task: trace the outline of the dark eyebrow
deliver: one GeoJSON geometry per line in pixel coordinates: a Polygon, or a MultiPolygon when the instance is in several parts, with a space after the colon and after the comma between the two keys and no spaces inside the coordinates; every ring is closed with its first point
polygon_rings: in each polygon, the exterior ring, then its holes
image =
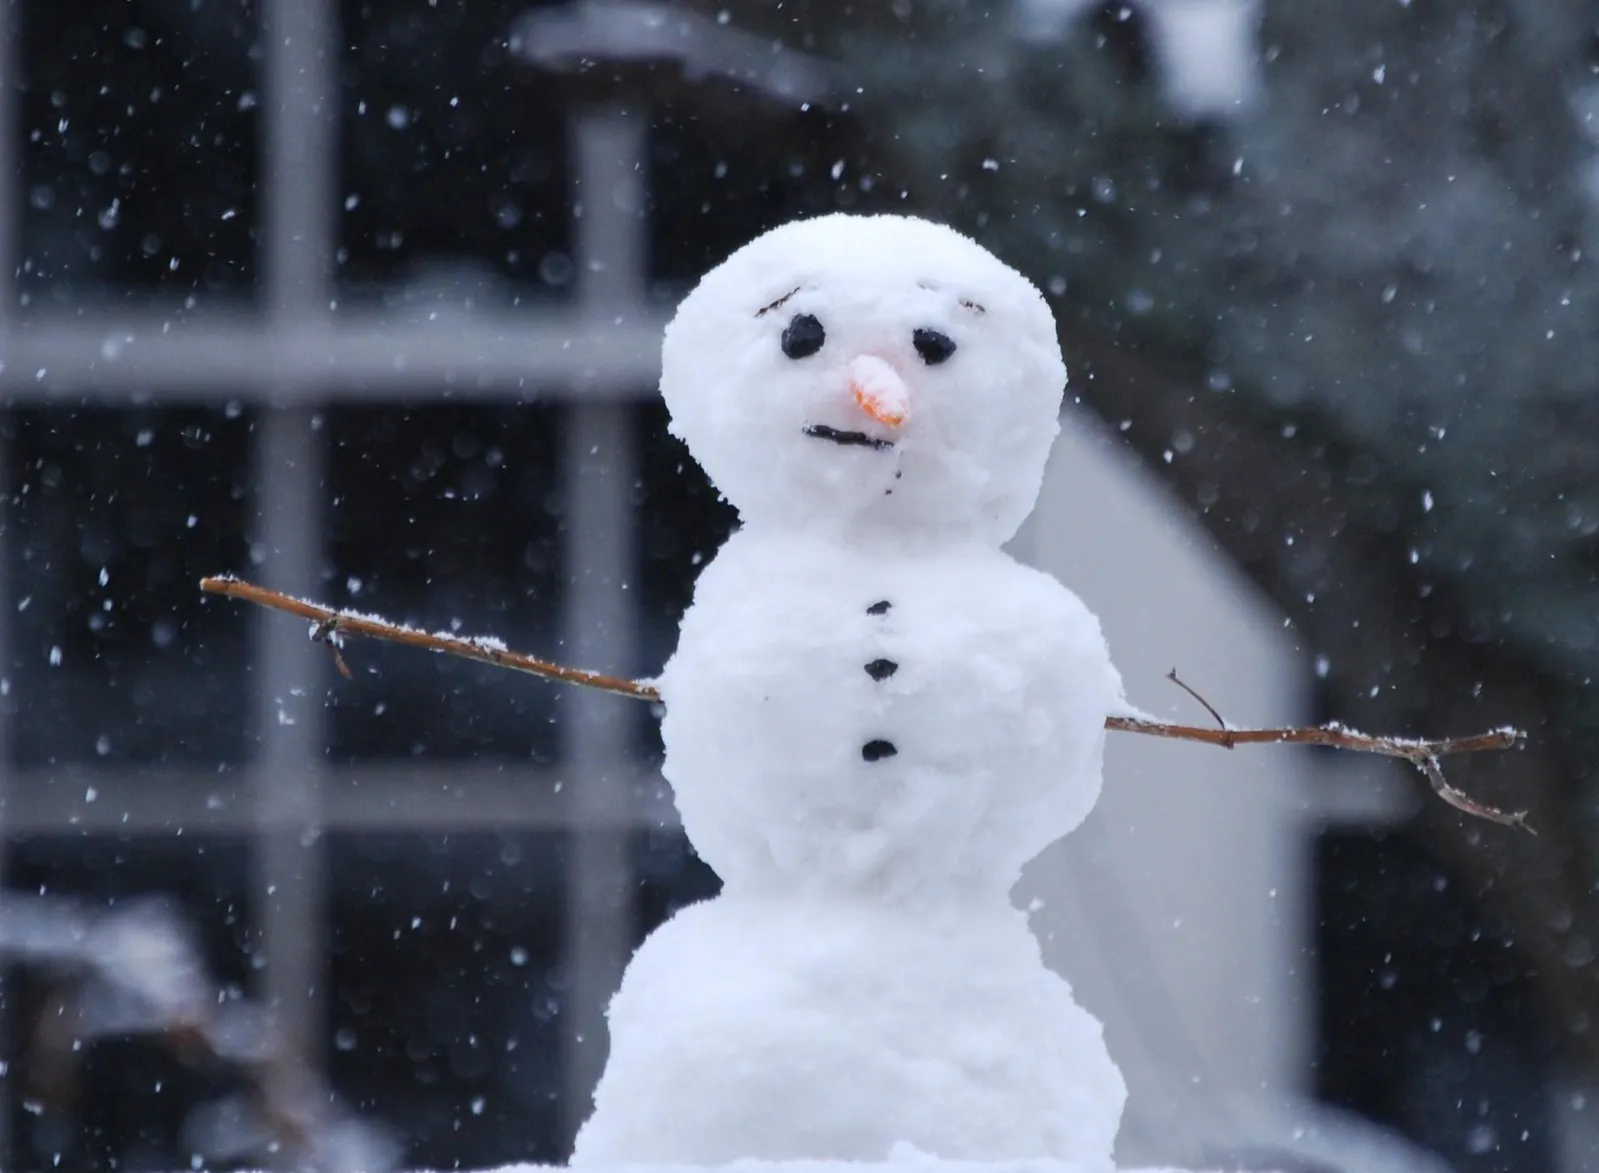
{"type": "Polygon", "coordinates": [[[759,317],[779,308],[799,292],[801,287],[797,287],[777,299],[763,307],[756,312],[755,316],[759,317]]]}
{"type": "MultiPolygon", "coordinates": [[[[961,308],[967,309],[979,314],[983,314],[987,312],[985,307],[979,303],[969,298],[959,298],[958,303],[961,308]]],[[[918,282],[918,287],[933,292],[940,292],[941,288],[937,283],[925,279],[918,282]]]]}

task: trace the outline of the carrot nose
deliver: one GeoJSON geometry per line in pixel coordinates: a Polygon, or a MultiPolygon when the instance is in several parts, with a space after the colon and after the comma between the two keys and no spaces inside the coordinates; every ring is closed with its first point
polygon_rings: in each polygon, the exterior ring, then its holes
{"type": "Polygon", "coordinates": [[[857,404],[872,419],[884,425],[897,428],[903,424],[909,415],[909,395],[905,383],[891,365],[875,355],[860,355],[850,364],[850,388],[857,404]]]}

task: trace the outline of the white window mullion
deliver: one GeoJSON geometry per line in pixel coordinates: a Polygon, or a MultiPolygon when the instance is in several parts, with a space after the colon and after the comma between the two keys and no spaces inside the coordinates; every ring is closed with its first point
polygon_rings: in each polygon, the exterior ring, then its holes
{"type": "MultiPolygon", "coordinates": [[[[263,995],[274,1011],[283,1044],[320,1067],[326,1028],[327,945],[330,927],[320,788],[325,718],[321,691],[326,653],[267,613],[254,616],[254,713],[261,739],[255,770],[255,898],[265,962],[263,995]]],[[[282,351],[315,340],[328,313],[335,250],[338,40],[334,0],[266,0],[263,9],[263,228],[260,258],[268,329],[282,351]]],[[[315,593],[322,554],[323,435],[315,426],[315,406],[270,406],[279,393],[305,405],[306,387],[272,387],[270,364],[261,371],[268,403],[259,414],[255,436],[257,527],[251,539],[267,583],[295,594],[315,593]]]]}
{"type": "MultiPolygon", "coordinates": [[[[10,444],[0,436],[0,894],[9,889],[8,876],[10,837],[18,834],[10,816],[15,804],[16,771],[13,754],[12,733],[15,690],[12,684],[12,636],[17,615],[10,590],[12,577],[8,554],[15,544],[10,541],[9,526],[13,524],[9,494],[10,444]]],[[[7,1061],[0,1064],[0,1107],[13,1103],[11,1081],[17,1068],[11,1051],[12,1040],[6,1026],[12,986],[0,968],[0,1056],[7,1061]]],[[[0,1110],[0,1169],[17,1167],[12,1159],[9,1111],[0,1110]]],[[[0,0],[0,12],[5,8],[5,0],[0,0]]],[[[0,216],[8,210],[0,204],[0,216]]]]}
{"type": "MultiPolygon", "coordinates": [[[[254,836],[254,907],[265,962],[262,995],[275,1014],[279,1039],[318,1066],[326,1029],[325,1004],[328,898],[320,788],[326,723],[323,689],[328,652],[309,641],[307,627],[257,607],[252,612],[253,720],[261,738],[252,767],[254,836]]],[[[315,592],[320,549],[322,434],[313,428],[313,411],[307,408],[265,408],[257,418],[254,455],[258,513],[251,538],[252,558],[260,560],[259,576],[271,587],[302,596],[315,592]]]]}
{"type": "Polygon", "coordinates": [[[18,68],[20,27],[20,0],[0,0],[0,340],[5,337],[17,306],[17,272],[23,212],[21,194],[22,163],[18,68]]]}
{"type": "MultiPolygon", "coordinates": [[[[627,850],[630,798],[625,788],[637,772],[630,762],[631,700],[579,688],[564,696],[563,749],[566,775],[576,789],[568,862],[564,967],[568,976],[567,1037],[576,1041],[566,1060],[565,1101],[571,1129],[589,1114],[588,1096],[604,1062],[604,1015],[608,999],[629,956],[632,924],[630,862],[627,850]]],[[[626,406],[580,403],[569,410],[566,434],[567,498],[565,561],[569,569],[562,647],[572,663],[625,674],[636,646],[634,601],[626,591],[633,574],[628,513],[633,464],[626,406]]]]}
{"type": "Polygon", "coordinates": [[[338,64],[339,48],[336,0],[263,0],[264,50],[262,87],[265,93],[261,171],[265,195],[261,254],[265,299],[277,326],[300,332],[327,315],[331,298],[337,217],[338,64]]]}
{"type": "MultiPolygon", "coordinates": [[[[20,0],[0,0],[0,358],[9,353],[10,325],[16,313],[18,250],[22,227],[20,106],[17,68],[20,0]]],[[[14,773],[11,737],[11,689],[4,686],[11,674],[11,638],[16,612],[9,604],[12,573],[5,553],[11,545],[6,527],[11,523],[8,498],[9,446],[0,438],[0,692],[0,796],[0,854],[0,891],[4,886],[8,868],[10,826],[7,816],[11,805],[14,773]]],[[[11,1059],[11,1043],[3,1012],[8,1007],[12,990],[0,971],[0,1056],[11,1059]]],[[[0,1111],[0,1168],[13,1168],[9,1111],[0,1111]]],[[[14,1063],[0,1063],[0,1105],[9,1106],[13,1101],[11,1082],[14,1063]]]]}
{"type": "MultiPolygon", "coordinates": [[[[569,861],[565,966],[568,975],[567,1036],[574,1040],[565,1065],[565,1105],[568,1129],[573,1132],[590,1111],[589,1093],[605,1061],[604,1010],[629,956],[632,928],[632,882],[627,813],[633,805],[625,787],[633,775],[629,701],[585,689],[567,695],[564,751],[576,792],[576,824],[569,861]]],[[[567,509],[564,556],[569,585],[564,606],[564,649],[574,663],[625,674],[637,654],[637,609],[631,492],[638,475],[629,405],[581,400],[569,408],[564,449],[567,509]]],[[[593,110],[580,113],[573,125],[577,185],[575,211],[582,316],[594,322],[614,324],[642,314],[645,258],[644,193],[645,126],[639,112],[593,110]]]]}
{"type": "Polygon", "coordinates": [[[478,310],[450,322],[399,313],[341,312],[326,320],[310,317],[291,329],[286,315],[276,325],[253,316],[221,311],[177,322],[169,312],[116,310],[111,315],[31,316],[27,328],[7,339],[0,371],[0,397],[11,403],[82,404],[85,399],[122,405],[166,398],[217,406],[266,398],[282,403],[354,402],[384,404],[400,399],[437,399],[445,387],[482,401],[524,400],[536,389],[543,398],[632,399],[654,379],[666,317],[644,306],[600,321],[565,310],[518,313],[478,310]]]}

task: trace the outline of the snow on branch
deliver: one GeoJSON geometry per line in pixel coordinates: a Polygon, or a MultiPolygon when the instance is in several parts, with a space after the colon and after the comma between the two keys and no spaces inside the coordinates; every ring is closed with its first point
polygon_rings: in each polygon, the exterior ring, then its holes
{"type": "MultiPolygon", "coordinates": [[[[1233,748],[1245,744],[1295,744],[1320,746],[1404,759],[1415,765],[1443,801],[1469,815],[1535,833],[1526,820],[1527,811],[1503,811],[1478,802],[1446,781],[1440,761],[1446,756],[1512,748],[1525,739],[1522,732],[1508,726],[1465,738],[1419,739],[1367,735],[1336,723],[1318,726],[1253,729],[1231,727],[1206,701],[1176,677],[1175,669],[1168,677],[1196,698],[1219,722],[1215,729],[1162,722],[1140,715],[1112,715],[1106,718],[1107,729],[1233,748]]],[[[350,676],[340,651],[344,636],[361,636],[468,659],[556,681],[585,686],[644,701],[660,702],[659,692],[649,681],[628,679],[570,667],[509,650],[499,639],[423,631],[368,614],[334,609],[224,575],[201,579],[201,590],[289,613],[311,622],[310,638],[329,647],[341,675],[350,676]]]]}
{"type": "Polygon", "coordinates": [[[443,632],[431,633],[388,621],[378,616],[330,608],[226,576],[202,578],[201,589],[292,614],[312,622],[310,638],[331,648],[341,675],[350,677],[339,652],[344,636],[367,637],[519,671],[550,680],[585,686],[640,700],[659,701],[659,692],[647,683],[569,667],[508,650],[502,641],[492,637],[465,637],[443,632]]]}

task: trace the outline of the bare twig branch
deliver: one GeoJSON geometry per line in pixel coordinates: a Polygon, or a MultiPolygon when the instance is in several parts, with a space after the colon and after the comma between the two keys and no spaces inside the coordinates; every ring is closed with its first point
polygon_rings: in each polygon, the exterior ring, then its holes
{"type": "Polygon", "coordinates": [[[1108,729],[1211,744],[1230,749],[1241,744],[1294,744],[1319,746],[1399,758],[1412,762],[1427,779],[1440,798],[1463,812],[1497,823],[1537,833],[1526,820],[1527,811],[1503,811],[1476,802],[1447,782],[1438,759],[1450,755],[1509,749],[1520,743],[1525,736],[1521,731],[1507,727],[1464,738],[1427,740],[1368,735],[1333,723],[1324,726],[1263,729],[1201,728],[1150,721],[1142,718],[1112,716],[1106,723],[1108,729]]]}
{"type": "Polygon", "coordinates": [[[1447,782],[1437,757],[1427,757],[1414,762],[1427,779],[1437,795],[1450,805],[1466,813],[1504,825],[1518,827],[1536,836],[1536,831],[1526,820],[1527,811],[1505,812],[1477,802],[1447,782]]]}
{"type": "Polygon", "coordinates": [[[1417,763],[1429,758],[1513,748],[1525,737],[1520,731],[1507,727],[1464,738],[1426,740],[1369,735],[1332,723],[1322,726],[1290,727],[1257,729],[1239,728],[1216,729],[1164,723],[1137,717],[1107,717],[1107,729],[1200,742],[1223,747],[1250,744],[1295,744],[1319,746],[1402,758],[1417,763]]]}
{"type": "Polygon", "coordinates": [[[336,641],[346,635],[363,636],[442,654],[448,654],[557,681],[589,687],[639,700],[659,701],[658,691],[647,683],[569,667],[510,650],[491,637],[464,637],[446,633],[430,633],[359,613],[337,610],[254,585],[230,576],[203,577],[200,589],[293,614],[314,624],[309,638],[337,649],[336,641]]]}
{"type": "MultiPolygon", "coordinates": [[[[1186,692],[1206,710],[1225,733],[1227,729],[1227,723],[1213,706],[1198,692],[1181,679],[1174,666],[1167,674],[1168,679],[1186,692]]],[[[1233,748],[1233,742],[1229,739],[1221,743],[1224,747],[1229,749],[1233,748]]]]}
{"type": "MultiPolygon", "coordinates": [[[[1505,812],[1476,802],[1446,782],[1438,759],[1451,755],[1510,749],[1525,738],[1520,731],[1507,727],[1464,738],[1423,740],[1369,735],[1332,723],[1323,726],[1245,729],[1229,727],[1213,707],[1178,678],[1174,669],[1168,677],[1195,697],[1218,722],[1219,729],[1178,725],[1130,716],[1109,716],[1104,723],[1109,730],[1210,744],[1230,749],[1242,744],[1288,744],[1313,745],[1400,758],[1415,764],[1443,800],[1470,815],[1532,832],[1524,811],[1505,812]]],[[[658,702],[661,696],[653,684],[568,667],[509,650],[492,638],[429,633],[371,616],[336,610],[226,576],[202,578],[200,589],[285,612],[313,622],[311,638],[335,648],[344,635],[364,636],[516,670],[546,679],[596,688],[633,699],[658,702]]]]}
{"type": "Polygon", "coordinates": [[[324,644],[328,648],[337,671],[344,680],[353,680],[353,674],[343,658],[338,637],[338,625],[336,619],[330,619],[314,626],[309,634],[312,641],[324,644]]]}

